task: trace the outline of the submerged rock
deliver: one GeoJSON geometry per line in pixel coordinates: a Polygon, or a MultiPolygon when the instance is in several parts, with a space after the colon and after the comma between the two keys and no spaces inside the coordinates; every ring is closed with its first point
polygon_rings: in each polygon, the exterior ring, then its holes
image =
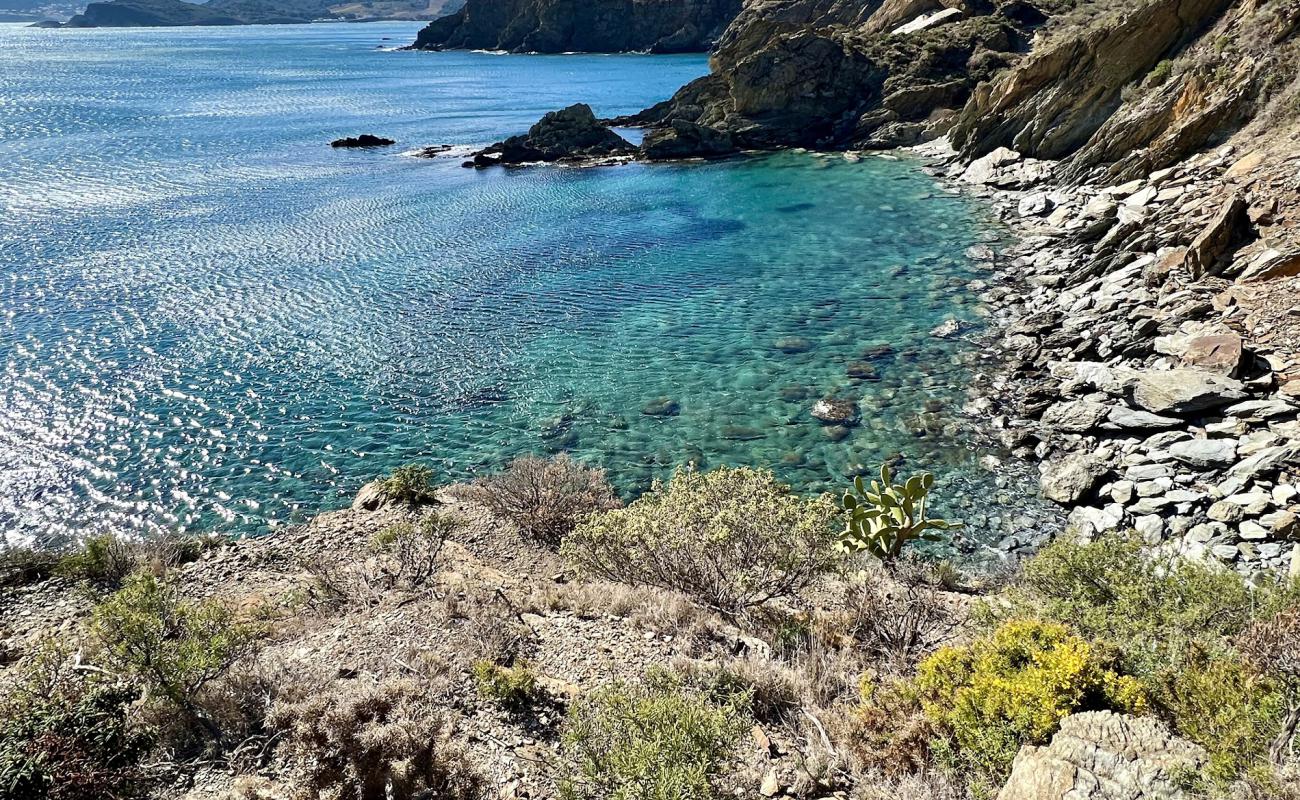
{"type": "Polygon", "coordinates": [[[856,401],[836,398],[823,398],[815,403],[811,411],[813,417],[825,424],[846,427],[856,425],[860,420],[860,410],[856,401]]]}
{"type": "Polygon", "coordinates": [[[650,401],[642,408],[641,413],[647,416],[660,417],[677,416],[680,412],[680,405],[677,400],[667,396],[663,396],[650,401]]]}

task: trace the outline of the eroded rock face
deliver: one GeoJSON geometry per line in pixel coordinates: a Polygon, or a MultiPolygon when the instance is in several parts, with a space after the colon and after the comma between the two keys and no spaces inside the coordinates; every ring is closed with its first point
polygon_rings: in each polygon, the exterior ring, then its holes
{"type": "Polygon", "coordinates": [[[746,5],[720,39],[711,62],[713,74],[680,90],[672,100],[648,110],[638,121],[644,124],[665,124],[684,119],[729,134],[739,148],[853,145],[887,147],[927,140],[943,134],[977,82],[989,78],[1027,46],[1030,32],[1046,18],[1031,5],[1018,1],[964,5],[946,0],[757,0],[746,5]]]}
{"type": "Polygon", "coordinates": [[[981,86],[963,112],[953,131],[954,145],[977,156],[1002,146],[1039,158],[1058,159],[1069,155],[1084,145],[1120,106],[1122,88],[1147,74],[1172,48],[1226,8],[1232,0],[1149,0],[1109,19],[1061,31],[993,83],[981,86]]]}
{"type": "Polygon", "coordinates": [[[521,52],[702,52],[708,50],[740,9],[740,0],[471,0],[457,13],[435,20],[419,32],[413,49],[482,49],[521,52]]]}
{"type": "Polygon", "coordinates": [[[1011,774],[997,800],[1180,800],[1186,796],[1178,782],[1179,773],[1200,770],[1207,760],[1201,748],[1172,734],[1161,722],[1147,718],[1136,718],[1109,712],[1086,712],[1066,717],[1049,745],[1044,747],[1024,746],[1016,757],[1011,774]]]}
{"type": "Polygon", "coordinates": [[[577,104],[548,113],[530,128],[527,134],[508,138],[475,154],[470,164],[480,167],[538,162],[577,161],[634,154],[637,148],[610,130],[595,117],[590,107],[585,104],[577,104]]]}

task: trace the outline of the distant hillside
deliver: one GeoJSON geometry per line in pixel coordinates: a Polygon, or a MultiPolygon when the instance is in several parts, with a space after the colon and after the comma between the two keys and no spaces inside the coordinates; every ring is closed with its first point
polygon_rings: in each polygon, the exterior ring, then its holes
{"type": "Polygon", "coordinates": [[[202,5],[174,0],[110,0],[90,3],[83,13],[72,18],[64,27],[163,27],[176,26],[304,23],[325,20],[412,20],[431,19],[458,10],[465,0],[355,0],[351,2],[331,2],[327,0],[214,0],[202,5]]]}
{"type": "Polygon", "coordinates": [[[519,52],[703,52],[709,49],[740,10],[741,0],[469,0],[457,11],[432,22],[418,34],[413,49],[483,49],[519,52]]]}

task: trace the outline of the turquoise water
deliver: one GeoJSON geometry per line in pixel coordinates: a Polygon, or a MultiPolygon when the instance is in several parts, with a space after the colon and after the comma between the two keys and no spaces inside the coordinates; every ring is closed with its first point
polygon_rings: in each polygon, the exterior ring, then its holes
{"type": "Polygon", "coordinates": [[[703,56],[514,56],[388,52],[414,37],[415,23],[116,31],[44,31],[0,25],[0,525],[11,539],[48,539],[95,530],[212,529],[251,534],[346,503],[363,482],[404,462],[423,460],[451,480],[495,469],[515,454],[564,450],[604,467],[627,495],[684,462],[768,465],[804,490],[827,488],[897,452],[913,467],[937,470],[958,515],[991,489],[973,445],[938,432],[963,403],[968,345],[927,335],[944,318],[978,319],[966,285],[980,270],[961,255],[985,227],[978,207],[939,190],[915,165],[891,160],[791,153],[709,164],[472,171],[453,157],[418,160],[403,151],[427,144],[477,145],[520,131],[546,111],[581,99],[604,115],[633,112],[707,70],[703,56]],[[808,412],[828,393],[862,400],[863,425],[837,441],[808,412]],[[334,151],[325,142],[363,131],[398,139],[398,147],[374,152],[334,151]],[[642,413],[655,403],[677,411],[669,417],[642,413]]]}

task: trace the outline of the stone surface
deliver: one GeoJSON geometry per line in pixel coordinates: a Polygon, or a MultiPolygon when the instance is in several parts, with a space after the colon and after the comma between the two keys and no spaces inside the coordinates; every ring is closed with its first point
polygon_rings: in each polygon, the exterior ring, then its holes
{"type": "Polygon", "coordinates": [[[1194,369],[1181,368],[1161,371],[1146,371],[1138,374],[1133,388],[1133,399],[1136,405],[1150,412],[1161,415],[1186,415],[1228,405],[1246,397],[1242,384],[1237,380],[1194,369]]]}
{"type": "Polygon", "coordinates": [[[1186,796],[1180,786],[1181,773],[1199,770],[1206,762],[1206,755],[1199,747],[1173,735],[1162,723],[1150,718],[1137,718],[1102,711],[1075,714],[1065,718],[1050,744],[1044,747],[1024,746],[1016,756],[1011,774],[998,796],[998,800],[1180,800],[1186,796]]]}
{"type": "Polygon", "coordinates": [[[1041,490],[1046,498],[1062,504],[1071,504],[1078,501],[1094,488],[1105,470],[1104,465],[1098,460],[1087,454],[1075,453],[1043,464],[1040,482],[1041,490]]]}
{"type": "Polygon", "coordinates": [[[1168,449],[1171,454],[1180,461],[1199,468],[1205,468],[1233,463],[1236,455],[1237,443],[1235,439],[1192,439],[1171,444],[1168,449]]]}

